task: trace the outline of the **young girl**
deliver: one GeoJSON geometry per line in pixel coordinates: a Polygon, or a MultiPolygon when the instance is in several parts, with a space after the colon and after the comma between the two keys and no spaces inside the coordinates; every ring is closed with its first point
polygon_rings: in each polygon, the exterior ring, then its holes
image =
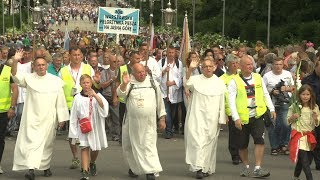
{"type": "Polygon", "coordinates": [[[315,147],[316,143],[315,137],[313,133],[314,128],[319,125],[320,115],[319,108],[316,104],[315,100],[315,96],[312,89],[309,85],[305,84],[299,89],[298,93],[298,97],[299,101],[302,106],[301,113],[293,113],[293,107],[291,106],[289,107],[288,116],[287,114],[288,119],[288,123],[291,124],[292,129],[290,143],[289,142],[290,150],[290,159],[297,164],[294,171],[294,180],[298,180],[302,170],[304,171],[307,180],[313,180],[313,179],[310,167],[310,163],[312,158],[312,151],[315,147]]]}
{"type": "Polygon", "coordinates": [[[92,80],[90,76],[85,74],[80,77],[80,84],[83,90],[75,96],[71,110],[70,122],[69,133],[69,138],[78,138],[80,143],[81,150],[82,168],[82,175],[81,180],[85,180],[89,179],[89,171],[92,176],[96,176],[96,166],[95,162],[97,158],[99,150],[108,147],[106,134],[105,129],[105,119],[108,114],[108,103],[103,97],[100,93],[96,93],[92,88],[92,80]],[[82,133],[79,122],[82,118],[87,118],[90,120],[92,129],[89,133],[82,133]],[[90,150],[90,166],[89,163],[89,148],[90,150]]]}

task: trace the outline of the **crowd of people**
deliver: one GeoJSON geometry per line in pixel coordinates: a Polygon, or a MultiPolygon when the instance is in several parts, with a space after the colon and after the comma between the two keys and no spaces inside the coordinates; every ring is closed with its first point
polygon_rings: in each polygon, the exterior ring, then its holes
{"type": "MultiPolygon", "coordinates": [[[[310,144],[309,137],[319,140],[318,120],[319,112],[319,68],[318,53],[309,42],[298,45],[288,45],[281,54],[279,49],[267,49],[258,42],[254,50],[243,45],[235,49],[224,49],[216,45],[202,53],[191,50],[184,64],[179,58],[179,48],[171,46],[163,50],[159,48],[148,50],[148,43],[141,42],[138,50],[130,50],[118,45],[113,48],[88,48],[89,44],[79,37],[68,51],[61,49],[54,49],[52,53],[44,47],[35,48],[25,45],[7,47],[4,44],[1,48],[1,65],[5,81],[2,95],[5,100],[2,106],[4,124],[1,132],[4,142],[4,136],[14,131],[19,131],[15,151],[14,170],[27,169],[26,178],[34,179],[34,170],[44,170],[44,176],[51,176],[50,165],[54,135],[58,120],[61,128],[69,131],[69,141],[72,157],[71,169],[82,167],[82,179],[89,179],[89,174],[96,175],[97,169],[95,162],[101,149],[108,147],[107,139],[119,142],[123,147],[129,167],[129,176],[134,177],[145,173],[148,179],[153,179],[162,170],[156,146],[157,136],[157,118],[161,129],[164,129],[163,138],[170,139],[177,133],[184,133],[186,144],[186,163],[190,165],[190,171],[196,172],[195,177],[199,179],[215,173],[218,137],[221,124],[229,124],[229,147],[231,163],[235,165],[242,163],[244,167],[241,171],[240,176],[267,177],[271,173],[261,166],[265,148],[264,134],[266,129],[270,143],[271,155],[291,155],[296,151],[296,156],[291,158],[297,165],[294,176],[297,180],[303,169],[308,179],[313,179],[309,164],[313,156],[316,166],[316,170],[320,170],[319,157],[319,145],[310,144]],[[49,120],[38,114],[32,113],[40,103],[34,104],[39,97],[55,92],[60,93],[54,103],[48,102],[48,110],[58,113],[49,120]],[[255,165],[253,173],[249,170],[248,147],[250,134],[253,138],[255,146],[255,165]],[[22,147],[33,147],[32,144],[39,144],[43,151],[42,156],[25,155],[22,147]],[[86,117],[91,119],[92,130],[87,134],[82,132],[79,121],[86,117]],[[31,142],[25,139],[33,135],[32,131],[41,128],[47,129],[46,134],[31,142]],[[64,86],[60,89],[45,90],[51,86],[42,84],[60,80],[64,81],[64,86]],[[302,107],[298,113],[293,110],[290,101],[296,94],[302,107]],[[299,146],[293,144],[293,132],[300,132],[299,146]],[[36,116],[40,124],[34,125],[28,122],[36,116]],[[266,115],[270,111],[271,123],[267,124],[266,115]],[[78,155],[78,144],[81,149],[81,164],[78,155]],[[299,90],[296,86],[300,81],[304,85],[299,90]],[[61,123],[70,119],[68,126],[61,123]],[[146,159],[140,157],[155,157],[146,159]],[[138,120],[144,120],[140,124],[138,120]],[[299,151],[293,150],[298,147],[299,151]]],[[[52,113],[45,111],[45,115],[52,113]]]]}
{"type": "MultiPolygon", "coordinates": [[[[313,180],[311,164],[314,159],[316,170],[320,170],[320,143],[319,117],[320,95],[320,50],[316,50],[311,42],[304,41],[298,44],[283,47],[267,48],[259,40],[253,48],[242,44],[237,47],[225,47],[214,45],[204,51],[196,50],[189,52],[187,59],[181,59],[178,39],[157,34],[152,44],[146,43],[146,35],[136,36],[121,36],[120,41],[115,43],[115,37],[77,29],[69,32],[69,42],[66,47],[65,33],[59,30],[40,31],[38,35],[30,33],[15,37],[1,36],[0,45],[0,164],[5,144],[5,137],[14,131],[18,132],[14,154],[13,171],[26,170],[25,178],[35,180],[35,170],[43,170],[46,177],[52,176],[50,165],[52,157],[55,134],[61,131],[68,131],[68,139],[72,157],[70,169],[81,168],[81,180],[97,175],[96,161],[100,150],[108,147],[108,141],[117,141],[122,145],[124,157],[128,167],[128,175],[133,178],[142,175],[146,175],[147,180],[154,180],[162,170],[157,149],[158,130],[163,130],[162,138],[171,139],[177,134],[184,134],[186,156],[185,160],[197,179],[202,179],[216,173],[216,155],[221,124],[228,124],[230,161],[234,165],[242,165],[240,176],[262,178],[271,176],[267,168],[262,168],[262,163],[265,152],[265,132],[270,143],[270,155],[288,155],[296,165],[292,179],[297,180],[303,169],[307,180],[313,180]],[[250,169],[248,144],[251,135],[254,142],[255,167],[250,169]],[[77,148],[81,149],[81,161],[77,148]]],[[[64,13],[78,16],[85,13],[94,6],[88,3],[81,10],[77,9],[78,5],[67,2],[68,9],[51,11],[63,13],[55,15],[62,19],[64,13]]],[[[4,173],[0,165],[0,174],[4,173]]]]}

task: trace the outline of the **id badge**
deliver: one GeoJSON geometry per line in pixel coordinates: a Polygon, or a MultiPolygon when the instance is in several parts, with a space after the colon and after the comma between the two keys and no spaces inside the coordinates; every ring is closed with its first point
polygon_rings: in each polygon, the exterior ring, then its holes
{"type": "Polygon", "coordinates": [[[137,103],[138,108],[143,108],[144,106],[144,99],[139,99],[138,98],[137,103]]]}
{"type": "Polygon", "coordinates": [[[77,91],[77,88],[75,87],[73,87],[71,91],[71,95],[73,96],[76,95],[77,91]]]}

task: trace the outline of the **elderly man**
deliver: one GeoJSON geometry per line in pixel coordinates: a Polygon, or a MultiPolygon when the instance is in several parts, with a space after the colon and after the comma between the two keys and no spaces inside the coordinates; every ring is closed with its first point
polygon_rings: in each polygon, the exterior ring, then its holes
{"type": "Polygon", "coordinates": [[[146,75],[146,71],[143,65],[139,63],[133,64],[132,75],[134,76],[129,79],[128,73],[124,72],[122,76],[122,83],[117,89],[118,96],[125,99],[127,108],[123,126],[123,134],[122,138],[124,155],[129,167],[129,173],[130,177],[136,177],[141,174],[146,174],[147,180],[155,180],[155,175],[153,174],[163,171],[159,159],[156,145],[157,139],[157,130],[156,119],[159,118],[159,123],[160,129],[165,129],[165,116],[166,114],[158,83],[149,79],[146,75]]]}
{"type": "Polygon", "coordinates": [[[236,140],[238,144],[240,158],[243,162],[244,166],[243,170],[240,172],[240,176],[246,177],[250,176],[248,156],[248,147],[250,135],[253,137],[255,148],[254,152],[255,158],[255,167],[253,173],[253,177],[266,177],[270,176],[270,172],[261,168],[261,165],[264,153],[265,146],[264,145],[264,132],[265,130],[263,118],[262,118],[268,107],[271,112],[272,117],[275,118],[275,110],[266,87],[260,75],[256,73],[253,73],[253,64],[251,58],[247,56],[243,56],[240,61],[240,65],[241,73],[234,76],[228,86],[229,102],[232,118],[235,123],[235,127],[237,128],[237,135],[236,140]]]}
{"type": "Polygon", "coordinates": [[[58,121],[60,127],[65,123],[63,122],[69,119],[68,109],[63,91],[63,82],[57,77],[47,73],[47,69],[48,65],[44,58],[38,58],[34,60],[34,73],[30,74],[24,74],[17,71],[17,63],[22,57],[23,51],[18,51],[14,57],[11,72],[14,80],[20,86],[26,87],[28,96],[26,97],[25,104],[25,108],[23,112],[19,131],[14,152],[13,169],[14,171],[30,169],[25,175],[25,178],[31,180],[35,179],[34,169],[44,170],[44,176],[51,176],[52,174],[50,170],[50,163],[52,158],[53,144],[55,138],[57,123],[58,121]]]}
{"type": "Polygon", "coordinates": [[[220,124],[225,124],[225,103],[224,95],[226,88],[223,81],[216,76],[214,72],[217,66],[212,60],[207,59],[202,62],[202,75],[190,76],[194,69],[196,69],[198,65],[198,60],[192,60],[186,74],[186,80],[187,78],[186,86],[192,93],[187,115],[185,129],[186,163],[190,165],[190,171],[196,172],[196,178],[201,179],[205,176],[209,176],[209,174],[215,173],[216,165],[216,154],[218,137],[220,129],[220,124]]]}
{"type": "MultiPolygon", "coordinates": [[[[229,134],[228,147],[231,156],[232,162],[234,165],[238,165],[240,162],[239,150],[238,150],[236,142],[237,131],[236,130],[234,121],[232,120],[230,106],[229,108],[228,92],[226,92],[225,97],[225,114],[227,115],[228,121],[229,134]]],[[[227,55],[226,60],[227,71],[221,76],[220,77],[224,82],[227,87],[229,83],[236,74],[237,76],[239,64],[239,59],[236,55],[232,54],[228,54],[230,55],[227,55]]]]}
{"type": "Polygon", "coordinates": [[[57,53],[53,55],[52,59],[52,63],[48,66],[48,71],[47,69],[48,73],[49,73],[53,75],[58,76],[61,68],[63,67],[62,65],[62,61],[63,57],[62,54],[58,53],[57,53]]]}

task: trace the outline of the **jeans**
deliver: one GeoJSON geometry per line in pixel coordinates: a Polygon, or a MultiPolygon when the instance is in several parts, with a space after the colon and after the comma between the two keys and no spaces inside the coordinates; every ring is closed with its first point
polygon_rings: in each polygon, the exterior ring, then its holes
{"type": "Polygon", "coordinates": [[[294,175],[295,177],[299,177],[301,173],[302,169],[304,171],[307,180],[313,180],[313,177],[311,171],[310,164],[312,157],[312,152],[310,151],[305,151],[300,149],[298,153],[298,160],[294,171],[294,175]]]}
{"type": "Polygon", "coordinates": [[[4,113],[0,113],[0,161],[1,163],[3,152],[4,152],[5,142],[5,138],[6,130],[8,122],[8,119],[7,112],[2,112],[4,113]]]}
{"type": "Polygon", "coordinates": [[[290,139],[290,135],[291,127],[288,125],[287,120],[287,116],[289,105],[287,104],[283,104],[285,105],[277,106],[275,108],[276,114],[277,116],[276,117],[275,126],[271,125],[271,126],[266,129],[268,129],[268,133],[270,144],[272,149],[276,149],[280,147],[281,146],[288,145],[288,143],[290,139]]]}
{"type": "Polygon", "coordinates": [[[173,134],[172,130],[173,126],[173,117],[175,117],[175,113],[177,112],[177,108],[178,104],[176,103],[172,103],[168,101],[165,99],[164,98],[165,109],[167,114],[166,119],[166,128],[165,133],[170,136],[174,135],[173,134]]]}

